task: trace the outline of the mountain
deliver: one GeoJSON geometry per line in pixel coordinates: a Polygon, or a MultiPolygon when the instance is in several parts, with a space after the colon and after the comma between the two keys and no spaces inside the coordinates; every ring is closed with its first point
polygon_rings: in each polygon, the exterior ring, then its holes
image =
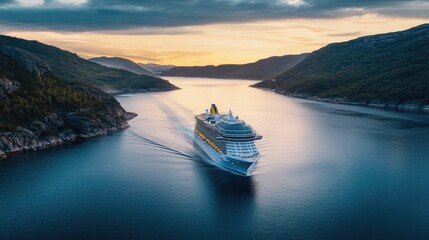
{"type": "Polygon", "coordinates": [[[127,121],[137,115],[126,112],[114,97],[96,88],[80,83],[67,83],[51,72],[52,65],[48,67],[41,58],[28,51],[9,46],[2,46],[0,50],[0,152],[0,159],[14,152],[37,150],[65,143],[102,135],[129,127],[127,121]]]}
{"type": "Polygon", "coordinates": [[[167,90],[178,89],[173,85],[163,79],[151,76],[134,74],[124,70],[108,68],[81,58],[75,54],[67,51],[62,50],[56,47],[43,44],[36,41],[29,41],[22,39],[0,35],[0,47],[12,47],[24,50],[32,54],[45,63],[54,75],[62,80],[70,83],[75,82],[83,83],[105,90],[117,90],[129,92],[137,92],[167,90]]]}
{"type": "Polygon", "coordinates": [[[312,53],[298,65],[278,76],[273,80],[266,80],[254,85],[255,87],[272,89],[280,93],[295,96],[347,103],[352,103],[377,107],[396,109],[402,109],[411,108],[420,109],[429,104],[429,23],[403,31],[364,37],[346,42],[330,44],[312,53]]]}
{"type": "Polygon", "coordinates": [[[104,66],[106,67],[125,70],[131,72],[138,74],[147,75],[153,75],[151,72],[144,68],[140,66],[136,63],[130,60],[125,58],[114,57],[108,58],[110,57],[96,57],[98,58],[94,58],[88,59],[88,60],[104,66]]]}
{"type": "Polygon", "coordinates": [[[215,78],[238,79],[249,79],[264,80],[275,76],[293,67],[306,58],[308,53],[297,55],[293,55],[277,56],[263,59],[253,63],[243,64],[228,64],[216,66],[211,65],[207,66],[179,67],[175,67],[162,73],[163,76],[199,77],[215,78]]]}
{"type": "Polygon", "coordinates": [[[161,72],[167,71],[176,66],[172,65],[162,65],[153,63],[149,63],[145,64],[143,63],[139,63],[137,64],[144,68],[157,75],[161,75],[163,73],[161,72]]]}

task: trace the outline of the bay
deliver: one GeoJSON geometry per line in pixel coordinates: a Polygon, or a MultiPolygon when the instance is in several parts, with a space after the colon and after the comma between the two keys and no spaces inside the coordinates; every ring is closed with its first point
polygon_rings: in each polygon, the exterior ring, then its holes
{"type": "Polygon", "coordinates": [[[130,121],[131,128],[108,136],[44,151],[20,154],[0,163],[0,239],[286,239],[429,239],[429,117],[425,115],[397,112],[353,106],[331,104],[291,98],[248,87],[253,81],[224,79],[167,78],[182,89],[178,91],[122,95],[117,97],[126,110],[138,113],[138,117],[130,121]],[[237,176],[209,164],[202,158],[193,143],[194,115],[202,112],[215,102],[221,112],[230,110],[255,128],[264,138],[256,143],[262,156],[258,165],[251,177],[237,176]]]}

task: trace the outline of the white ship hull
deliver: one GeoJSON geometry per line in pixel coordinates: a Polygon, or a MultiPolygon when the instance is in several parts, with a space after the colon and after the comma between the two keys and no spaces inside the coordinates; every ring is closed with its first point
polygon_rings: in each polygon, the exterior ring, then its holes
{"type": "Polygon", "coordinates": [[[259,155],[252,159],[241,159],[234,157],[228,156],[215,150],[200,137],[196,134],[194,134],[195,143],[205,152],[211,162],[221,168],[229,170],[242,175],[246,175],[246,176],[250,175],[256,166],[257,162],[259,159],[259,155]]]}

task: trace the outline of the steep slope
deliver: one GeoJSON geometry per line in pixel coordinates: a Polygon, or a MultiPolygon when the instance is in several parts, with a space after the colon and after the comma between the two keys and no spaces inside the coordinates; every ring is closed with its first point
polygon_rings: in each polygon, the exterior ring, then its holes
{"type": "Polygon", "coordinates": [[[312,53],[302,62],[295,67],[278,76],[273,81],[267,80],[253,86],[257,87],[273,89],[280,93],[304,97],[321,98],[326,100],[333,99],[340,102],[361,104],[396,109],[401,109],[409,107],[420,108],[429,104],[429,23],[405,31],[364,37],[347,42],[331,44],[312,53]]]}
{"type": "Polygon", "coordinates": [[[177,88],[165,80],[155,77],[135,74],[124,70],[109,68],[100,65],[81,58],[75,54],[60,49],[55,47],[46,45],[35,41],[29,41],[22,39],[5,36],[0,35],[0,47],[15,47],[15,49],[22,49],[31,53],[43,61],[50,69],[53,74],[58,77],[67,82],[78,82],[83,83],[105,90],[117,90],[133,92],[136,91],[149,91],[170,90],[177,88]]]}
{"type": "Polygon", "coordinates": [[[98,58],[94,58],[88,59],[88,60],[104,66],[106,67],[120,69],[124,70],[138,74],[145,75],[153,75],[151,72],[140,66],[136,63],[130,60],[125,58],[115,57],[96,57],[98,58]]]}
{"type": "Polygon", "coordinates": [[[263,59],[253,63],[245,64],[228,64],[216,66],[175,67],[167,71],[162,73],[163,76],[171,76],[194,77],[220,78],[235,79],[252,79],[261,80],[273,77],[293,67],[303,60],[309,54],[302,54],[298,55],[287,55],[279,57],[277,56],[263,59]]]}
{"type": "Polygon", "coordinates": [[[115,98],[95,88],[76,83],[67,84],[59,79],[50,72],[44,62],[31,53],[22,49],[18,51],[12,48],[6,48],[6,52],[13,53],[11,58],[0,52],[0,159],[14,152],[37,150],[84,138],[99,136],[114,131],[129,127],[127,120],[133,118],[135,114],[126,112],[115,98]]]}

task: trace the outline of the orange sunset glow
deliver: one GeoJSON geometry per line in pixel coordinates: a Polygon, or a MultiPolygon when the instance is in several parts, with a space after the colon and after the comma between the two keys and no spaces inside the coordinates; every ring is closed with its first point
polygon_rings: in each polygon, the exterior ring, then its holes
{"type": "Polygon", "coordinates": [[[386,17],[375,14],[367,14],[361,16],[347,17],[339,19],[299,19],[277,20],[265,20],[241,23],[217,24],[156,29],[139,28],[131,30],[120,30],[85,32],[37,31],[6,31],[5,34],[28,39],[33,39],[54,45],[76,53],[84,58],[103,56],[117,56],[127,58],[137,62],[180,65],[186,66],[199,65],[215,65],[227,63],[245,63],[252,62],[265,57],[290,54],[295,54],[313,51],[330,43],[350,40],[360,36],[403,30],[429,21],[429,18],[412,18],[386,17]]]}

